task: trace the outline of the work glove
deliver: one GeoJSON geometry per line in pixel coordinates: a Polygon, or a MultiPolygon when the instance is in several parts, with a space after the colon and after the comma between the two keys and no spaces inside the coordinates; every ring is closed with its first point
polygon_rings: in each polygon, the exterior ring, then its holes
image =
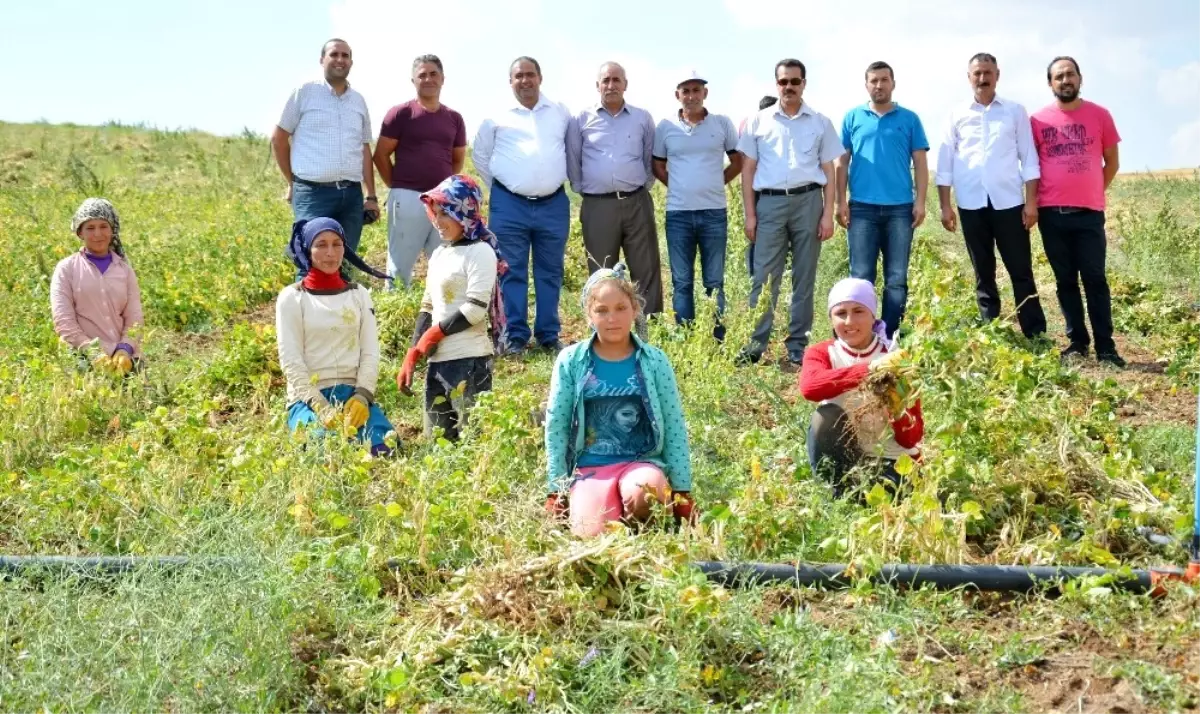
{"type": "Polygon", "coordinates": [[[434,346],[444,338],[445,334],[439,325],[435,324],[423,333],[416,345],[408,350],[401,369],[396,378],[397,385],[403,394],[411,396],[412,392],[411,388],[417,363],[428,355],[434,346]]]}
{"type": "Polygon", "coordinates": [[[356,430],[362,427],[366,422],[369,416],[369,406],[366,400],[362,395],[355,394],[345,403],[344,412],[345,423],[356,430]]]}
{"type": "Polygon", "coordinates": [[[128,374],[133,368],[133,363],[131,355],[123,349],[117,349],[110,358],[110,363],[113,370],[120,374],[128,374]]]}
{"type": "Polygon", "coordinates": [[[555,493],[548,496],[545,503],[545,512],[552,518],[557,519],[566,518],[568,511],[568,506],[566,497],[559,493],[555,493]]]}
{"type": "Polygon", "coordinates": [[[685,491],[675,491],[672,495],[672,508],[675,520],[677,526],[686,521],[690,525],[694,525],[698,522],[699,510],[689,492],[685,491]]]}
{"type": "Polygon", "coordinates": [[[869,371],[890,371],[894,369],[897,364],[908,356],[904,350],[897,350],[888,353],[882,357],[870,363],[869,371]]]}

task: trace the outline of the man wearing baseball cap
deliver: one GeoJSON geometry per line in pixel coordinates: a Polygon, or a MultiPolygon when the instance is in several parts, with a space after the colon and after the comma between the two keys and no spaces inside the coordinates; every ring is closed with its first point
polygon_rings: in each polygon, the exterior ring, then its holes
{"type": "Polygon", "coordinates": [[[656,126],[653,149],[653,175],[667,186],[665,226],[673,290],[673,306],[677,323],[686,324],[695,320],[694,283],[694,265],[699,252],[702,280],[707,296],[717,299],[717,321],[713,337],[723,340],[724,328],[719,322],[725,306],[723,289],[728,225],[725,185],[741,173],[741,157],[736,150],[738,135],[733,123],[727,116],[710,113],[703,105],[708,95],[707,81],[694,71],[677,84],[675,95],[681,106],[674,118],[663,118],[656,126]]]}

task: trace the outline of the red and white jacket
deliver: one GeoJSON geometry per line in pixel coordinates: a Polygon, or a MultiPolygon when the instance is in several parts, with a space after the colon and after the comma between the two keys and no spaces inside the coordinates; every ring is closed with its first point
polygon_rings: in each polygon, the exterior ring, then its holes
{"type": "MultiPolygon", "coordinates": [[[[838,340],[831,339],[806,348],[798,382],[801,392],[808,401],[839,404],[848,414],[856,414],[873,398],[855,389],[867,376],[870,363],[887,355],[888,349],[878,340],[867,350],[858,352],[838,340]]],[[[905,452],[914,458],[920,458],[919,444],[923,436],[923,419],[919,399],[896,419],[891,419],[886,409],[880,408],[863,412],[855,425],[860,446],[865,454],[895,459],[905,452]]]]}

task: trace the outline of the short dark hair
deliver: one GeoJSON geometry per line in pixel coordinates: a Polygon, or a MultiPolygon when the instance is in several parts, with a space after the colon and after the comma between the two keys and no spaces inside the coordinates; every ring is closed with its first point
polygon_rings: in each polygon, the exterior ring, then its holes
{"type": "Polygon", "coordinates": [[[866,69],[864,74],[864,78],[871,72],[876,71],[887,70],[894,81],[894,70],[888,63],[881,61],[877,61],[870,64],[866,69]]]}
{"type": "Polygon", "coordinates": [[[1070,61],[1074,66],[1076,72],[1080,77],[1082,74],[1077,61],[1073,57],[1067,56],[1058,56],[1051,60],[1047,67],[1047,81],[1051,81],[1051,71],[1054,64],[1062,60],[1070,61]]]}
{"type": "Polygon", "coordinates": [[[779,61],[775,67],[775,75],[777,78],[779,68],[783,67],[792,68],[799,68],[801,73],[801,78],[806,80],[806,69],[804,64],[800,60],[792,58],[788,58],[779,61]]]}
{"type": "Polygon", "coordinates": [[[764,96],[760,101],[758,106],[760,111],[776,104],[778,100],[778,98],[774,96],[764,96]]]}
{"type": "Polygon", "coordinates": [[[995,56],[989,53],[981,52],[972,56],[968,63],[969,64],[976,62],[985,62],[994,64],[998,66],[998,62],[995,56]]]}
{"type": "MultiPolygon", "coordinates": [[[[323,44],[321,52],[321,58],[324,58],[329,44],[335,43],[341,43],[346,45],[349,51],[350,48],[348,43],[343,39],[334,37],[328,40],[323,44]]],[[[352,50],[351,53],[352,56],[352,50]]]]}
{"type": "Polygon", "coordinates": [[[444,73],[444,70],[442,62],[439,57],[433,54],[423,54],[414,59],[412,67],[412,71],[415,71],[421,64],[428,63],[436,65],[438,71],[444,73]]]}
{"type": "Polygon", "coordinates": [[[513,66],[523,61],[530,62],[534,66],[539,78],[542,76],[540,65],[536,59],[528,56],[520,56],[512,61],[510,64],[510,78],[512,73],[511,70],[513,66]]]}

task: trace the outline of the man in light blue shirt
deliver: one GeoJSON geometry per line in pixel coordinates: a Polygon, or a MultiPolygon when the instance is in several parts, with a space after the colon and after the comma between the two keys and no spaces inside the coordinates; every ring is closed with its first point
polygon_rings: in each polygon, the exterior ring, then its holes
{"type": "Polygon", "coordinates": [[[612,267],[620,260],[619,253],[624,253],[624,260],[645,302],[645,316],[663,312],[661,268],[653,203],[649,190],[655,180],[651,166],[655,122],[646,110],[628,105],[623,98],[627,83],[624,69],[618,63],[608,62],[601,66],[596,86],[600,96],[599,103],[580,112],[569,124],[566,143],[567,173],[573,189],[583,197],[580,218],[590,274],[603,267],[612,267]]]}
{"type": "Polygon", "coordinates": [[[842,144],[849,151],[839,159],[837,170],[837,221],[847,230],[851,277],[875,282],[878,260],[882,252],[885,285],[882,304],[882,316],[889,338],[894,335],[904,314],[907,298],[907,274],[914,230],[925,220],[928,177],[927,152],[930,147],[918,115],[892,101],[894,71],[886,62],[874,62],[866,69],[865,78],[870,101],[847,112],[842,125],[842,144]],[[851,200],[846,201],[847,184],[851,200]],[[914,174],[916,193],[914,201],[914,174]]]}
{"type": "Polygon", "coordinates": [[[742,186],[746,238],[755,243],[753,280],[749,307],[755,309],[764,286],[770,284],[769,303],[760,313],[750,342],[738,356],[739,363],[758,363],[769,341],[781,282],[789,255],[792,261],[791,302],[786,346],[790,370],[800,369],[813,320],[813,297],[821,244],[834,234],[834,163],[844,151],[831,121],[801,100],[806,83],[806,67],[797,59],[785,59],[776,64],[775,76],[780,102],[752,116],[737,145],[743,155],[742,186]]]}
{"type": "Polygon", "coordinates": [[[741,156],[736,152],[737,134],[731,119],[722,115],[710,114],[703,104],[708,95],[707,82],[694,72],[678,85],[675,94],[682,106],[675,118],[661,120],[654,133],[653,171],[656,178],[667,186],[665,225],[673,290],[673,306],[678,324],[687,324],[695,319],[694,284],[694,264],[699,250],[703,285],[709,297],[717,295],[717,322],[713,333],[719,342],[726,331],[719,321],[726,305],[723,287],[727,238],[727,204],[725,185],[741,172],[741,156]],[[726,154],[731,162],[726,166],[726,154]]]}

